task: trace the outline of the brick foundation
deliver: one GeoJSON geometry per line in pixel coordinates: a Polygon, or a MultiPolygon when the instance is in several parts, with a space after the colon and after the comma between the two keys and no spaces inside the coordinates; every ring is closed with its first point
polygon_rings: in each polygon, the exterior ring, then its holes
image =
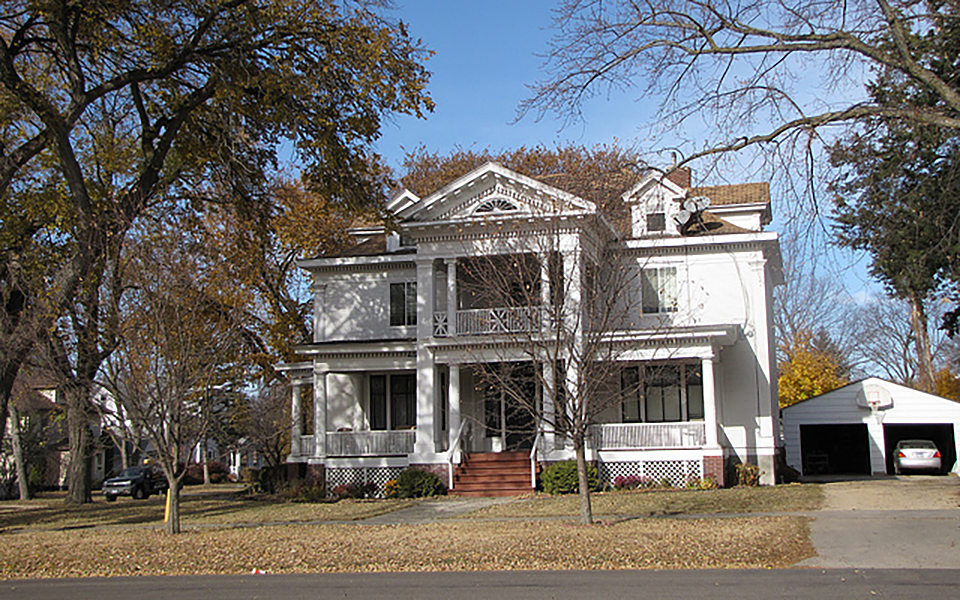
{"type": "Polygon", "coordinates": [[[703,467],[704,479],[711,478],[721,487],[725,487],[725,477],[724,458],[721,456],[705,456],[703,459],[703,467]]]}
{"type": "Polygon", "coordinates": [[[306,474],[304,479],[304,483],[309,486],[319,486],[326,490],[326,474],[325,465],[321,464],[307,464],[306,474]]]}

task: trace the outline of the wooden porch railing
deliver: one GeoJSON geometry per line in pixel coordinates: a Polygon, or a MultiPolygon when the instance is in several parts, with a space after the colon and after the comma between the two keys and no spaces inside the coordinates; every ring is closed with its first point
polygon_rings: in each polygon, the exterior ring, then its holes
{"type": "Polygon", "coordinates": [[[413,452],[416,432],[412,430],[404,430],[402,431],[373,431],[351,432],[331,432],[326,434],[327,456],[378,456],[405,455],[413,452]]]}
{"type": "Polygon", "coordinates": [[[706,444],[706,431],[704,422],[682,422],[678,423],[640,423],[595,425],[591,431],[591,439],[593,448],[600,450],[673,448],[700,448],[706,444]]]}

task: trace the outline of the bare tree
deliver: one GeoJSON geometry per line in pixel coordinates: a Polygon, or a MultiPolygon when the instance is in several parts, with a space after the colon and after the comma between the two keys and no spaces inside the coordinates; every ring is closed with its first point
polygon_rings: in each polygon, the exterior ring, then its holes
{"type": "Polygon", "coordinates": [[[474,348],[480,385],[486,394],[503,395],[491,404],[504,413],[513,412],[512,418],[489,411],[485,428],[500,428],[499,436],[509,445],[511,436],[528,434],[530,424],[538,423],[544,438],[571,445],[577,462],[581,523],[593,523],[587,465],[587,451],[591,429],[601,414],[621,402],[619,358],[625,350],[614,334],[628,326],[629,315],[638,314],[640,273],[613,250],[614,231],[599,214],[576,217],[578,232],[573,234],[570,221],[548,211],[529,223],[509,232],[509,242],[484,244],[471,248],[462,268],[461,295],[469,307],[489,309],[480,313],[489,321],[477,326],[500,333],[493,340],[474,348]]]}
{"type": "MultiPolygon", "coordinates": [[[[859,370],[869,374],[877,373],[884,377],[905,385],[914,385],[917,380],[917,354],[915,347],[917,341],[911,321],[911,305],[905,301],[883,297],[858,308],[856,324],[858,343],[854,346],[853,355],[859,370]]],[[[955,344],[936,325],[939,315],[946,309],[942,303],[927,303],[927,309],[931,314],[929,336],[933,359],[936,365],[949,365],[955,344]]]]}
{"type": "Polygon", "coordinates": [[[919,41],[957,16],[956,4],[917,3],[904,0],[860,0],[838,3],[807,0],[793,3],[761,2],[736,3],[725,0],[566,0],[556,13],[556,35],[544,66],[548,77],[533,86],[533,94],[521,107],[521,113],[550,111],[577,120],[584,101],[609,90],[640,87],[644,96],[659,96],[663,123],[669,128],[693,116],[710,115],[724,137],[695,152],[695,157],[742,149],[752,145],[778,143],[793,135],[813,135],[821,127],[877,115],[954,129],[960,128],[960,93],[950,73],[923,59],[930,46],[919,41]],[[907,104],[887,105],[866,98],[860,85],[866,68],[888,69],[938,98],[936,105],[921,109],[907,104]]]}
{"type": "Polygon", "coordinates": [[[204,266],[195,249],[168,230],[138,244],[128,268],[132,288],[124,302],[123,326],[126,334],[121,345],[111,357],[113,378],[107,384],[126,411],[132,423],[152,445],[169,486],[167,501],[168,514],[166,527],[167,533],[178,533],[180,529],[179,495],[189,451],[210,432],[219,387],[238,378],[237,367],[241,341],[230,321],[220,312],[215,297],[216,291],[205,287],[203,279],[204,266]]]}

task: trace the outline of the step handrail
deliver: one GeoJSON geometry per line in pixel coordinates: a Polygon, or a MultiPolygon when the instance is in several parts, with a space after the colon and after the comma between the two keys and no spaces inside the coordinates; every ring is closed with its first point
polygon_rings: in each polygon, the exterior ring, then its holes
{"type": "Polygon", "coordinates": [[[533,446],[530,453],[531,469],[531,486],[535,491],[536,487],[536,464],[537,452],[542,433],[544,432],[539,427],[533,442],[533,446]]]}
{"type": "Polygon", "coordinates": [[[448,452],[448,489],[451,490],[454,488],[454,458],[459,447],[460,449],[462,437],[467,421],[465,420],[461,422],[461,423],[453,444],[448,452]]]}

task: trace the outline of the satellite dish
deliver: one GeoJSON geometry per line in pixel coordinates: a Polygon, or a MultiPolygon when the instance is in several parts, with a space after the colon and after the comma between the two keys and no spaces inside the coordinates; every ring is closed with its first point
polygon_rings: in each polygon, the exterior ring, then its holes
{"type": "Polygon", "coordinates": [[[684,202],[684,208],[693,212],[697,212],[701,211],[710,205],[710,199],[705,196],[696,196],[688,199],[684,202]]]}
{"type": "Polygon", "coordinates": [[[690,211],[683,209],[676,214],[675,218],[676,222],[681,226],[685,225],[690,219],[692,215],[690,211]]]}

